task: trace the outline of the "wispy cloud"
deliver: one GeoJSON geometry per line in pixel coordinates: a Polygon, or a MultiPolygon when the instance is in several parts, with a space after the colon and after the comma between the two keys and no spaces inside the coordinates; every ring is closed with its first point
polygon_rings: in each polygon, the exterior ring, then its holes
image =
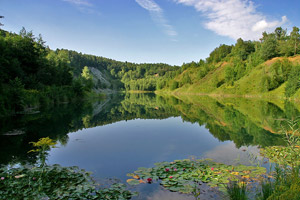
{"type": "Polygon", "coordinates": [[[141,7],[149,11],[151,16],[155,23],[161,27],[166,35],[167,35],[173,38],[171,39],[175,41],[177,40],[173,37],[177,36],[177,33],[173,27],[169,24],[168,20],[164,17],[164,13],[162,8],[156,3],[152,0],[135,0],[141,7]]]}
{"type": "Polygon", "coordinates": [[[99,15],[99,12],[95,11],[94,6],[89,0],[63,0],[61,1],[67,2],[73,5],[79,10],[83,13],[92,14],[98,13],[99,15]]]}
{"type": "Polygon", "coordinates": [[[91,7],[92,5],[89,1],[85,0],[62,0],[64,1],[72,4],[78,6],[86,6],[91,7]]]}
{"type": "Polygon", "coordinates": [[[242,38],[246,40],[256,40],[260,38],[263,31],[273,31],[277,26],[281,26],[287,22],[287,17],[283,16],[281,20],[267,21],[266,16],[256,10],[256,6],[254,4],[251,0],[174,0],[175,2],[183,4],[188,6],[192,6],[198,11],[202,13],[206,18],[206,22],[204,22],[204,26],[208,29],[213,31],[220,35],[229,37],[235,39],[242,38]]]}

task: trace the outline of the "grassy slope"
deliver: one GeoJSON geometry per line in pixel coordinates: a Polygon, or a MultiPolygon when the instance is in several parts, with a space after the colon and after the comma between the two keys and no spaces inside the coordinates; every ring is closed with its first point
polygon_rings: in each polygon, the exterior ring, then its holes
{"type": "MultiPolygon", "coordinates": [[[[191,93],[210,93],[216,89],[216,83],[221,82],[225,77],[225,71],[226,63],[221,63],[217,64],[215,69],[209,72],[206,76],[199,80],[196,76],[198,73],[197,69],[191,69],[185,70],[188,72],[182,72],[191,74],[191,78],[193,82],[193,84],[189,84],[185,85],[181,88],[175,90],[176,93],[180,93],[184,92],[191,93]]],[[[181,75],[174,80],[180,81],[182,77],[181,75]]]]}
{"type": "MultiPolygon", "coordinates": [[[[183,73],[189,73],[194,84],[187,84],[182,87],[177,89],[172,92],[175,93],[197,93],[222,95],[253,96],[269,98],[274,97],[278,98],[283,98],[285,89],[285,83],[273,90],[268,92],[262,92],[260,88],[261,78],[264,73],[268,74],[271,65],[278,60],[283,58],[277,57],[279,58],[274,58],[254,68],[243,77],[239,80],[235,81],[233,86],[229,86],[225,84],[223,84],[217,88],[217,84],[222,82],[225,78],[225,69],[228,63],[219,63],[214,70],[210,72],[203,78],[199,80],[195,75],[197,74],[197,69],[188,69],[179,76],[174,79],[180,82],[183,73]]],[[[287,58],[293,63],[296,64],[300,64],[300,56],[295,56],[287,58]]],[[[300,97],[300,91],[299,89],[293,97],[299,99],[300,97]]]]}

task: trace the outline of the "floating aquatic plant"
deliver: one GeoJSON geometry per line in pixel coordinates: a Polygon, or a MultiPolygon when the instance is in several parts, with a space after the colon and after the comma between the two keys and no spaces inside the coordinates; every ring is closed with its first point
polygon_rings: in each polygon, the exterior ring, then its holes
{"type": "Polygon", "coordinates": [[[207,159],[203,160],[191,160],[187,159],[183,160],[176,160],[173,162],[166,162],[156,163],[154,168],[140,168],[136,171],[127,175],[133,177],[127,180],[128,183],[132,185],[137,185],[142,183],[146,183],[150,177],[153,182],[158,181],[166,188],[171,191],[181,192],[183,193],[192,194],[195,188],[195,184],[199,186],[203,183],[207,183],[211,187],[215,187],[222,191],[226,191],[227,184],[231,181],[238,181],[243,180],[242,183],[246,184],[252,181],[262,174],[266,173],[266,169],[262,167],[247,166],[241,165],[235,166],[218,163],[212,161],[207,159]]]}

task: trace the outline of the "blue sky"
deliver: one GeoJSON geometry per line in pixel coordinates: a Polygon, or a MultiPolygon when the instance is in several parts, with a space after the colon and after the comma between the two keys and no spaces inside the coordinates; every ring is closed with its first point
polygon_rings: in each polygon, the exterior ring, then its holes
{"type": "Polygon", "coordinates": [[[4,24],[3,29],[17,33],[23,26],[28,30],[32,30],[35,35],[41,34],[51,49],[64,48],[123,61],[142,63],[147,62],[159,62],[180,65],[184,62],[198,61],[207,57],[212,50],[221,44],[234,44],[238,37],[247,40],[259,39],[263,31],[272,32],[278,25],[289,30],[294,26],[300,27],[300,0],[179,0],[0,0],[0,14],[6,17],[0,21],[4,24]]]}

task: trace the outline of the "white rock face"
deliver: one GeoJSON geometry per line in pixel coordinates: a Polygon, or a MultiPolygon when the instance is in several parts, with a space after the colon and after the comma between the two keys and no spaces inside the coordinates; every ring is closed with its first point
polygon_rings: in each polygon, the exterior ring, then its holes
{"type": "Polygon", "coordinates": [[[93,79],[94,83],[97,83],[98,80],[100,80],[100,82],[105,84],[108,87],[112,86],[111,85],[111,83],[105,79],[105,75],[103,75],[103,73],[99,70],[93,67],[88,67],[93,76],[93,79]]]}

